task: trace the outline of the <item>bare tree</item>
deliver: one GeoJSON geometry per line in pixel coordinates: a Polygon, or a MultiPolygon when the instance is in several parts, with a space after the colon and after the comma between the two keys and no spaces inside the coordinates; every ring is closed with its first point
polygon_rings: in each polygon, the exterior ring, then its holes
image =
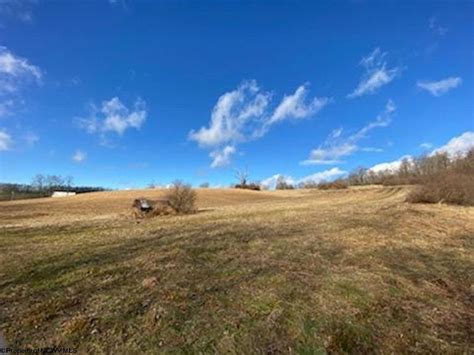
{"type": "Polygon", "coordinates": [[[41,174],[38,174],[33,177],[31,184],[35,189],[39,191],[43,191],[45,187],[46,180],[45,176],[41,174]]]}
{"type": "Polygon", "coordinates": [[[235,176],[238,181],[239,181],[238,185],[239,185],[242,187],[246,186],[248,182],[249,173],[247,168],[243,169],[236,169],[235,172],[235,176]]]}

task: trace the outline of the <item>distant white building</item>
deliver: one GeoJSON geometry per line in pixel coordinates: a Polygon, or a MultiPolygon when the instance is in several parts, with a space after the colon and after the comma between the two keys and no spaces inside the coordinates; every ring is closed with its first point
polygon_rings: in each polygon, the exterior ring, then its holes
{"type": "Polygon", "coordinates": [[[76,195],[76,192],[60,191],[54,191],[51,197],[66,197],[76,195]]]}

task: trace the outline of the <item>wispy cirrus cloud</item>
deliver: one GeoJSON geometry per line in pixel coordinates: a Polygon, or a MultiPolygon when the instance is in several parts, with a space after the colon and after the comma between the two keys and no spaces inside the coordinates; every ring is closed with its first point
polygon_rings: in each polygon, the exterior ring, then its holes
{"type": "Polygon", "coordinates": [[[433,96],[438,97],[448,92],[449,91],[458,87],[462,84],[462,79],[459,77],[450,77],[437,81],[417,81],[417,87],[427,91],[433,95],[433,96]]]}
{"type": "Polygon", "coordinates": [[[86,160],[88,154],[80,150],[76,150],[72,157],[72,160],[77,163],[81,163],[86,160]]]}
{"type": "Polygon", "coordinates": [[[114,133],[120,136],[128,129],[140,129],[146,120],[147,116],[146,102],[139,98],[134,103],[131,109],[125,106],[118,97],[113,97],[112,99],[103,101],[99,107],[94,104],[90,104],[90,115],[85,118],[77,118],[76,121],[78,123],[79,127],[85,129],[88,133],[95,134],[99,134],[103,139],[107,133],[114,133]]]}
{"type": "Polygon", "coordinates": [[[431,149],[432,147],[433,149],[433,144],[428,142],[424,142],[420,144],[420,148],[427,150],[431,149]]]}
{"type": "Polygon", "coordinates": [[[210,156],[213,160],[211,164],[213,168],[225,166],[229,164],[232,156],[237,152],[236,146],[237,144],[262,137],[273,125],[288,120],[298,120],[311,117],[323,108],[331,100],[327,98],[308,98],[308,88],[307,84],[299,86],[293,94],[284,96],[280,103],[272,110],[271,105],[273,94],[261,89],[255,80],[243,81],[235,90],[224,93],[219,97],[212,111],[209,125],[198,130],[191,130],[188,136],[190,140],[197,142],[199,146],[212,149],[210,156]]]}
{"type": "Polygon", "coordinates": [[[2,130],[0,130],[0,151],[7,151],[11,149],[13,142],[13,141],[10,135],[6,131],[2,130]]]}
{"type": "Polygon", "coordinates": [[[229,165],[231,161],[231,157],[236,153],[236,151],[235,147],[229,145],[219,149],[215,150],[210,153],[210,157],[213,159],[211,165],[212,168],[216,168],[223,167],[229,165]]]}
{"type": "Polygon", "coordinates": [[[20,21],[26,23],[31,23],[33,20],[33,7],[37,4],[38,0],[0,0],[0,17],[7,18],[12,18],[20,21]]]}
{"type": "Polygon", "coordinates": [[[358,85],[347,97],[351,99],[377,92],[381,87],[387,85],[399,75],[402,70],[398,67],[388,68],[385,58],[388,53],[380,51],[380,48],[376,48],[372,53],[362,59],[359,64],[366,70],[358,85]]]}
{"type": "Polygon", "coordinates": [[[18,56],[5,47],[0,45],[0,118],[6,116],[12,115],[15,113],[17,106],[21,105],[23,101],[21,97],[21,90],[30,84],[41,84],[42,80],[43,74],[40,68],[30,63],[28,59],[18,56]]]}
{"type": "Polygon", "coordinates": [[[9,92],[17,90],[20,85],[27,81],[35,80],[40,83],[42,76],[42,72],[39,67],[31,64],[29,62],[26,58],[19,57],[3,46],[0,46],[0,90],[9,92]]]}
{"type": "Polygon", "coordinates": [[[331,101],[326,97],[321,98],[317,97],[307,100],[308,93],[308,89],[307,85],[300,85],[292,95],[285,95],[280,103],[266,123],[270,125],[287,119],[293,120],[304,119],[316,114],[331,101]]]}
{"type": "Polygon", "coordinates": [[[440,36],[444,36],[448,31],[449,30],[445,27],[439,24],[438,19],[434,16],[429,19],[429,28],[432,33],[440,36]]]}
{"type": "Polygon", "coordinates": [[[392,115],[395,112],[396,108],[392,100],[389,100],[386,105],[384,111],[377,116],[376,119],[360,129],[356,132],[348,136],[343,134],[343,129],[339,128],[333,131],[322,145],[310,152],[309,158],[301,162],[302,165],[334,164],[341,163],[341,159],[350,155],[360,150],[371,151],[375,151],[380,149],[371,147],[367,148],[363,148],[359,147],[358,142],[368,136],[369,132],[378,127],[386,127],[391,123],[392,115]]]}

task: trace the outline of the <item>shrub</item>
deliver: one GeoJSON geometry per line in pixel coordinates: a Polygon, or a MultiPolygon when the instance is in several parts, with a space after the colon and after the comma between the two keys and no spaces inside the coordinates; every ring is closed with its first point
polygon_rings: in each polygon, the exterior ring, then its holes
{"type": "Polygon", "coordinates": [[[348,188],[348,184],[347,181],[341,179],[330,182],[322,182],[317,185],[317,188],[321,190],[340,189],[346,189],[348,188]]]}
{"type": "Polygon", "coordinates": [[[468,173],[451,170],[432,177],[414,190],[407,196],[407,201],[414,203],[445,203],[469,206],[474,206],[474,182],[473,175],[468,173]]]}
{"type": "Polygon", "coordinates": [[[197,196],[196,192],[192,189],[191,185],[185,184],[179,181],[175,181],[169,189],[169,191],[166,196],[166,198],[169,202],[170,205],[177,213],[184,214],[192,213],[196,211],[196,202],[197,196]]]}
{"type": "Polygon", "coordinates": [[[235,188],[246,189],[251,190],[260,191],[261,189],[260,185],[256,183],[247,183],[243,184],[237,184],[234,186],[235,188]]]}
{"type": "Polygon", "coordinates": [[[286,180],[283,176],[279,176],[281,177],[278,177],[275,188],[278,190],[285,190],[294,189],[294,185],[286,181],[286,180]]]}

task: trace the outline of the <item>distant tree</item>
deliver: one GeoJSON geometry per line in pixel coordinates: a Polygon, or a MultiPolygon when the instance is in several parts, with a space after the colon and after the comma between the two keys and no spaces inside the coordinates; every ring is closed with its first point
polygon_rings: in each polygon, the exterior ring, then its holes
{"type": "Polygon", "coordinates": [[[294,189],[294,187],[292,184],[288,183],[284,176],[279,176],[277,179],[275,188],[278,190],[281,190],[294,189]]]}
{"type": "Polygon", "coordinates": [[[367,169],[362,167],[358,167],[360,168],[357,168],[349,174],[348,181],[350,185],[362,185],[366,183],[366,179],[367,169]]]}
{"type": "Polygon", "coordinates": [[[199,187],[202,188],[209,188],[210,184],[208,182],[204,182],[200,184],[199,187]]]}
{"type": "Polygon", "coordinates": [[[239,185],[242,187],[246,186],[248,182],[249,173],[247,168],[245,169],[243,169],[235,170],[235,176],[238,181],[238,185],[239,185]]]}
{"type": "Polygon", "coordinates": [[[64,180],[64,184],[67,190],[67,191],[71,191],[72,190],[73,182],[73,177],[69,175],[70,176],[65,177],[64,180]]]}
{"type": "Polygon", "coordinates": [[[31,184],[35,190],[42,191],[45,189],[46,180],[45,176],[41,174],[38,174],[33,177],[31,184]]]}

